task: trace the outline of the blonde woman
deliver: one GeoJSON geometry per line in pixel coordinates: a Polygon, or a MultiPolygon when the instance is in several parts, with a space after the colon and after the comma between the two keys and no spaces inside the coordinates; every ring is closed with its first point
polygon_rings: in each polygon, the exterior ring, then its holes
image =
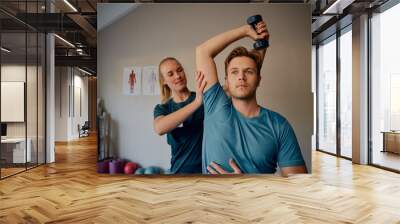
{"type": "Polygon", "coordinates": [[[202,173],[202,147],[203,131],[204,109],[202,105],[202,93],[206,85],[203,73],[196,73],[196,92],[191,92],[187,87],[186,75],[184,69],[179,61],[171,56],[162,60],[159,65],[159,79],[161,91],[161,104],[156,105],[154,109],[154,129],[157,134],[162,135],[167,134],[167,141],[171,148],[171,162],[170,173],[174,174],[193,173],[202,173]]]}

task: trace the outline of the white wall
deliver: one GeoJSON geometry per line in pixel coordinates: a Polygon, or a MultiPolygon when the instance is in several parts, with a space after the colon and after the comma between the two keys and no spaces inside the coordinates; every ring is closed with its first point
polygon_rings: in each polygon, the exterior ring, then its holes
{"type": "Polygon", "coordinates": [[[133,10],[141,4],[133,4],[127,3],[123,4],[107,3],[102,3],[103,7],[99,7],[97,12],[103,16],[97,18],[97,30],[100,31],[111,24],[127,14],[131,11],[133,10]]]}
{"type": "Polygon", "coordinates": [[[70,136],[70,139],[74,139],[79,137],[78,128],[77,130],[78,123],[81,127],[83,125],[85,121],[88,121],[88,105],[89,107],[88,100],[88,77],[86,76],[81,76],[85,74],[76,69],[74,71],[74,80],[73,84],[74,88],[74,92],[72,93],[75,95],[70,97],[74,99],[73,105],[74,104],[73,110],[76,111],[71,115],[73,115],[72,120],[70,136]],[[80,89],[80,93],[78,92],[80,89]],[[80,98],[79,96],[78,94],[80,94],[80,98]],[[80,109],[78,108],[81,107],[80,109]]]}
{"type": "MultiPolygon", "coordinates": [[[[25,127],[27,123],[28,127],[28,138],[31,134],[35,133],[36,137],[36,122],[37,118],[36,111],[37,103],[36,92],[36,67],[32,66],[28,66],[16,64],[10,64],[6,65],[1,65],[1,81],[14,81],[23,82],[27,83],[25,79],[27,74],[27,76],[30,88],[27,88],[27,116],[27,122],[12,122],[7,122],[7,137],[25,137],[25,127]],[[35,86],[33,89],[32,86],[35,86]]],[[[7,110],[7,108],[1,108],[1,110],[7,110]]],[[[1,97],[6,97],[5,95],[1,97]]]]}
{"type": "Polygon", "coordinates": [[[55,87],[55,121],[56,119],[55,138],[56,141],[67,141],[79,138],[77,128],[78,124],[83,125],[88,119],[88,78],[81,72],[75,68],[69,67],[56,67],[55,87]],[[82,96],[80,97],[81,103],[82,114],[79,113],[79,108],[76,107],[77,103],[79,106],[79,98],[77,96],[79,88],[82,96]]]}
{"type": "MultiPolygon", "coordinates": [[[[160,102],[159,97],[155,96],[128,96],[122,95],[122,75],[124,66],[133,66],[158,65],[161,59],[167,56],[173,56],[179,59],[184,67],[187,75],[189,88],[194,89],[195,56],[194,54],[196,46],[216,34],[245,24],[247,17],[256,14],[261,14],[266,22],[271,35],[270,41],[271,45],[269,49],[263,66],[261,86],[258,90],[258,103],[282,114],[288,119],[294,128],[309,170],[311,170],[311,139],[313,128],[313,96],[311,90],[311,11],[308,5],[298,4],[187,4],[149,4],[142,5],[126,16],[98,33],[98,96],[104,100],[106,110],[110,112],[112,121],[111,147],[118,152],[118,156],[138,162],[144,166],[155,165],[169,168],[170,148],[167,144],[165,136],[159,137],[152,131],[153,111],[154,106],[160,102]]],[[[249,39],[243,39],[229,47],[216,58],[217,68],[219,72],[219,79],[223,81],[223,62],[229,51],[240,44],[251,49],[253,42],[249,39]]]]}
{"type": "Polygon", "coordinates": [[[55,87],[56,85],[55,91],[55,122],[56,126],[55,131],[55,141],[67,141],[68,139],[67,131],[68,109],[68,93],[69,79],[68,72],[68,67],[55,67],[55,87]]]}

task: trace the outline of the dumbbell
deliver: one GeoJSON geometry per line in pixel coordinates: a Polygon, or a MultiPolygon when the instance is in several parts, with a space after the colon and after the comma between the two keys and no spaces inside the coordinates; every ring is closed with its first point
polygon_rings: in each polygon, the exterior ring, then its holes
{"type": "MultiPolygon", "coordinates": [[[[254,30],[256,30],[256,24],[263,20],[262,19],[261,15],[252,15],[254,16],[250,16],[247,20],[247,24],[251,25],[254,30]]],[[[268,40],[263,39],[259,39],[258,41],[257,39],[253,45],[254,49],[258,50],[267,48],[269,45],[269,44],[268,40]]]]}

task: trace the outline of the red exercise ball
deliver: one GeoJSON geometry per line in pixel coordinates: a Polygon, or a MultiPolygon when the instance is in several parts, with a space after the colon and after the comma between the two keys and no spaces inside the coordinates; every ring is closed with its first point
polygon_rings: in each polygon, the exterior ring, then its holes
{"type": "Polygon", "coordinates": [[[125,174],[133,174],[136,170],[138,167],[138,165],[137,164],[132,162],[129,162],[125,164],[124,171],[125,174]]]}

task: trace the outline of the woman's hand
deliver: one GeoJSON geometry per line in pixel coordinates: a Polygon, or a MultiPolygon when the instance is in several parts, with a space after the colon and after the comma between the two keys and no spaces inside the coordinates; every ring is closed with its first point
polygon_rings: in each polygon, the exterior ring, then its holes
{"type": "Polygon", "coordinates": [[[197,106],[201,106],[203,102],[203,94],[205,87],[207,83],[205,79],[204,74],[200,71],[196,71],[196,97],[194,101],[195,102],[197,106]]]}

